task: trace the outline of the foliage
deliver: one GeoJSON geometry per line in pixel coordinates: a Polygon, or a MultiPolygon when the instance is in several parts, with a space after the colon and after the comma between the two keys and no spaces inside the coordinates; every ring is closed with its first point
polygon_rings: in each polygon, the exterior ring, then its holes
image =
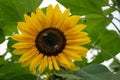
{"type": "MultiPolygon", "coordinates": [[[[120,19],[114,18],[113,12],[116,11],[120,14],[120,1],[118,0],[111,0],[113,4],[109,4],[109,0],[56,0],[65,7],[70,9],[71,11],[71,15],[81,15],[81,20],[78,22],[87,24],[85,31],[88,32],[90,37],[92,41],[89,45],[84,45],[90,49],[94,49],[97,50],[97,55],[93,56],[93,60],[90,62],[87,61],[87,58],[84,58],[83,61],[76,61],[74,62],[78,69],[74,70],[69,70],[62,68],[59,72],[55,71],[49,72],[49,77],[48,75],[46,79],[51,80],[120,80],[120,62],[115,56],[119,54],[120,52],[120,31],[118,27],[113,21],[113,19],[117,19],[120,24],[120,19]],[[101,65],[101,63],[109,59],[113,59],[113,62],[110,64],[109,69],[103,65],[101,65]],[[107,27],[109,24],[113,24],[117,31],[113,30],[108,30],[107,27]],[[102,8],[106,6],[110,7],[104,10],[102,8]],[[109,71],[112,70],[113,72],[109,71]]],[[[28,69],[28,67],[24,68],[21,67],[21,64],[17,63],[19,56],[14,55],[12,54],[13,48],[10,46],[16,42],[9,37],[18,32],[17,27],[17,22],[20,21],[24,21],[23,16],[25,13],[29,15],[36,10],[36,8],[40,5],[43,0],[0,0],[0,44],[1,44],[6,40],[8,40],[6,53],[2,55],[0,55],[0,80],[39,80],[43,79],[42,76],[38,75],[33,75],[28,69]],[[9,51],[12,55],[13,56],[9,59],[5,60],[5,56],[9,51]]],[[[45,11],[46,7],[42,9],[45,11]]]]}

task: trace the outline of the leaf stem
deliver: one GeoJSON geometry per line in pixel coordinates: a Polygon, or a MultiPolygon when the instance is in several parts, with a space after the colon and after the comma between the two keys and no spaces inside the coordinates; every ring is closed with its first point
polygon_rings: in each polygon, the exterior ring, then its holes
{"type": "Polygon", "coordinates": [[[117,27],[113,21],[111,21],[111,22],[117,30],[120,34],[120,31],[118,27],[117,27]]]}
{"type": "Polygon", "coordinates": [[[104,15],[102,16],[106,17],[107,20],[111,22],[119,33],[120,33],[120,30],[119,29],[114,22],[104,15]]]}
{"type": "Polygon", "coordinates": [[[112,8],[113,8],[119,12],[120,12],[120,9],[119,9],[114,6],[112,6],[109,4],[108,6],[112,8]]]}
{"type": "Polygon", "coordinates": [[[114,56],[109,52],[99,46],[95,45],[97,46],[93,45],[95,46],[91,45],[90,46],[98,50],[102,50],[104,52],[109,56],[114,59],[114,60],[120,67],[120,61],[114,56]]]}
{"type": "Polygon", "coordinates": [[[112,57],[116,63],[120,66],[120,61],[114,56],[109,52],[102,48],[100,48],[101,50],[105,52],[108,56],[112,57]]]}
{"type": "Polygon", "coordinates": [[[114,17],[114,19],[115,19],[120,22],[120,20],[119,19],[114,17]]]}

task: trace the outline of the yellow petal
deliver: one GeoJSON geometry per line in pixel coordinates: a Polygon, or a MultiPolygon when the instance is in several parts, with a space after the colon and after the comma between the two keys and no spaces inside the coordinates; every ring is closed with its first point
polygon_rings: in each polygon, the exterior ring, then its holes
{"type": "Polygon", "coordinates": [[[49,5],[46,11],[46,16],[48,20],[49,25],[51,25],[52,18],[53,14],[53,9],[52,5],[49,5]]]}
{"type": "Polygon", "coordinates": [[[49,69],[52,70],[53,69],[52,60],[51,62],[51,57],[48,57],[48,59],[49,69]]]}
{"type": "Polygon", "coordinates": [[[76,44],[77,45],[82,45],[86,44],[90,42],[90,38],[86,37],[84,38],[77,39],[71,40],[67,40],[67,44],[72,45],[76,44]]]}
{"type": "Polygon", "coordinates": [[[57,29],[58,27],[61,31],[61,26],[62,26],[64,21],[68,18],[70,13],[70,9],[66,9],[62,15],[59,21],[56,26],[57,26],[57,29]]]}
{"type": "Polygon", "coordinates": [[[49,24],[47,20],[45,15],[41,9],[37,8],[36,13],[37,16],[39,21],[43,27],[43,28],[47,28],[49,25],[49,24]]]}
{"type": "Polygon", "coordinates": [[[51,26],[57,27],[56,26],[58,22],[59,24],[60,18],[61,20],[62,13],[59,7],[59,5],[56,5],[53,11],[52,19],[50,20],[52,20],[51,23],[52,21],[51,26]]]}
{"type": "Polygon", "coordinates": [[[11,38],[17,41],[35,41],[35,37],[28,35],[18,34],[16,34],[11,37],[11,38]]]}
{"type": "Polygon", "coordinates": [[[62,67],[69,68],[68,64],[64,63],[61,61],[60,60],[60,59],[57,55],[56,58],[57,61],[62,67]]]}
{"type": "Polygon", "coordinates": [[[56,59],[53,55],[52,58],[51,56],[52,60],[55,70],[58,70],[56,71],[60,70],[59,66],[57,64],[56,59]]]}
{"type": "Polygon", "coordinates": [[[30,50],[26,53],[24,54],[20,57],[19,62],[23,62],[29,59],[33,56],[38,54],[37,50],[36,49],[32,49],[30,50]]]}
{"type": "Polygon", "coordinates": [[[29,60],[28,58],[28,60],[23,62],[22,65],[22,67],[24,67],[28,66],[37,55],[32,56],[29,60]]]}
{"type": "Polygon", "coordinates": [[[31,49],[27,48],[25,49],[15,49],[13,52],[13,54],[20,55],[25,53],[29,51],[31,49]]]}
{"type": "Polygon", "coordinates": [[[19,29],[21,33],[33,36],[36,36],[37,32],[36,32],[31,28],[33,27],[31,27],[26,23],[22,22],[18,22],[18,29],[19,29]],[[33,34],[33,32],[34,32],[34,33],[33,34]]]}
{"type": "Polygon", "coordinates": [[[67,57],[62,53],[61,53],[57,56],[56,57],[57,61],[59,62],[61,66],[69,68],[73,67],[73,65],[72,60],[68,57],[67,57]]]}
{"type": "Polygon", "coordinates": [[[61,28],[64,32],[65,31],[71,28],[72,27],[74,27],[80,18],[80,16],[74,16],[76,15],[70,17],[66,20],[65,20],[61,28]]]}
{"type": "Polygon", "coordinates": [[[11,47],[19,49],[26,48],[31,48],[35,46],[35,42],[29,42],[23,43],[24,42],[19,42],[15,44],[11,47]]]}
{"type": "Polygon", "coordinates": [[[63,53],[67,56],[69,56],[73,59],[79,61],[83,60],[82,59],[80,55],[76,54],[76,52],[67,50],[63,50],[63,53]]]}
{"type": "Polygon", "coordinates": [[[32,12],[31,15],[32,20],[32,24],[34,24],[34,26],[39,33],[43,28],[42,25],[39,21],[35,13],[32,12]]]}
{"type": "Polygon", "coordinates": [[[67,34],[72,33],[78,31],[79,32],[85,28],[87,26],[84,24],[79,24],[74,27],[69,29],[64,33],[66,34],[69,33],[67,34]]]}
{"type": "Polygon", "coordinates": [[[43,56],[44,55],[39,53],[39,55],[33,59],[33,60],[30,65],[30,71],[32,71],[33,72],[40,63],[43,57],[43,56]]]}
{"type": "Polygon", "coordinates": [[[47,56],[44,56],[44,57],[38,69],[41,74],[43,71],[44,71],[48,64],[47,61],[47,56]]]}
{"type": "Polygon", "coordinates": [[[84,47],[76,45],[66,45],[65,48],[66,49],[77,51],[83,50],[87,51],[88,49],[84,47]]]}
{"type": "Polygon", "coordinates": [[[86,38],[87,36],[86,35],[78,34],[74,35],[73,33],[73,36],[69,34],[67,36],[66,34],[66,39],[69,40],[73,40],[77,39],[86,38]]]}
{"type": "Polygon", "coordinates": [[[88,50],[87,48],[77,45],[66,45],[65,49],[67,50],[71,50],[76,52],[76,54],[78,54],[82,56],[86,56],[86,54],[88,50]]]}

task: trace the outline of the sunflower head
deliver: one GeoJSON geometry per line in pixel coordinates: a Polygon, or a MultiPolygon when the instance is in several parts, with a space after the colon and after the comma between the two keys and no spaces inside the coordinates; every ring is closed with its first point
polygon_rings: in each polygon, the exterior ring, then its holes
{"type": "Polygon", "coordinates": [[[19,60],[20,64],[21,62],[23,67],[29,65],[30,67],[30,71],[32,71],[32,73],[36,73],[36,70],[41,73],[48,67],[51,70],[55,69],[56,71],[60,70],[60,66],[71,69],[71,68],[75,67],[73,63],[75,60],[81,61],[82,59],[81,57],[86,55],[87,51],[87,49],[82,45],[89,43],[90,41],[90,40],[87,33],[82,31],[85,27],[87,25],[81,24],[77,24],[81,16],[75,15],[70,16],[70,11],[71,10],[67,9],[63,12],[62,13],[58,5],[56,5],[53,9],[53,5],[49,5],[46,11],[46,14],[44,14],[42,10],[38,8],[37,7],[36,13],[31,13],[31,16],[24,14],[25,22],[18,22],[18,28],[20,32],[20,34],[16,34],[11,37],[18,42],[11,47],[14,47],[15,49],[13,52],[13,53],[18,55],[22,55],[19,60]]]}

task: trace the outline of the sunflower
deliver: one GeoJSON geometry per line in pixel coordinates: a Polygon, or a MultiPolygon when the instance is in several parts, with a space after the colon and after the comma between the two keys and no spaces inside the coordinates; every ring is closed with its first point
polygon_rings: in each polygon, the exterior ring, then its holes
{"type": "Polygon", "coordinates": [[[78,60],[76,61],[81,61],[82,59],[82,57],[86,56],[86,52],[88,51],[85,47],[81,46],[90,42],[90,38],[86,35],[88,35],[87,33],[82,31],[85,27],[87,25],[81,24],[77,24],[81,16],[75,15],[70,16],[70,11],[71,10],[67,9],[63,12],[61,12],[61,11],[58,5],[57,5],[53,8],[52,4],[51,6],[50,4],[46,10],[46,14],[44,14],[42,10],[38,8],[37,7],[36,13],[31,12],[31,16],[24,14],[25,22],[18,22],[18,28],[20,32],[20,34],[16,34],[12,36],[12,39],[19,41],[12,46],[12,47],[16,49],[12,52],[17,55],[22,55],[19,60],[20,63],[22,63],[22,66],[29,66],[31,72],[34,73],[38,72],[41,73],[47,68],[51,70],[55,69],[56,71],[60,70],[60,66],[71,69],[75,67],[73,61],[78,60]]]}

